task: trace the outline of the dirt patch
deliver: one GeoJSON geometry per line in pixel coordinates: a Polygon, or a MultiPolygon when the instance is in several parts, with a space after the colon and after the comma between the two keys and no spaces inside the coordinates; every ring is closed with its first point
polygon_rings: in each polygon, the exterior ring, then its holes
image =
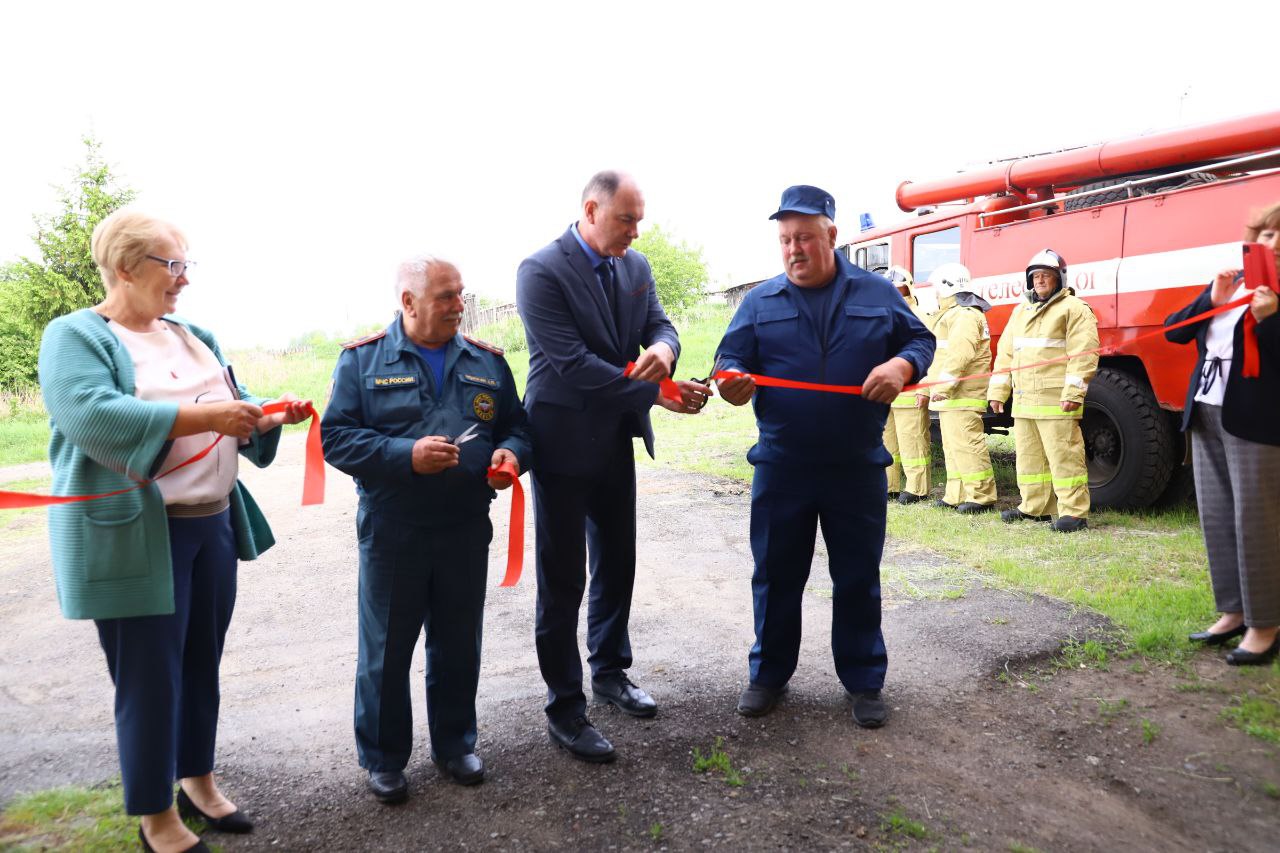
{"type": "MultiPolygon", "coordinates": [[[[219,765],[227,790],[259,823],[252,837],[215,839],[227,849],[635,849],[855,847],[1094,850],[1270,850],[1280,831],[1280,801],[1267,794],[1280,784],[1278,748],[1230,729],[1218,715],[1248,678],[1205,653],[1190,670],[1062,669],[1049,661],[1067,639],[1107,630],[1100,618],[1053,600],[984,588],[971,573],[907,542],[890,542],[885,561],[890,724],[872,733],[854,727],[831,662],[829,582],[820,548],[805,603],[806,632],[800,668],[779,710],[764,720],[745,720],[732,711],[745,677],[751,626],[746,490],[738,483],[650,468],[640,470],[640,561],[632,622],[635,679],[660,701],[658,718],[636,721],[605,707],[591,716],[619,749],[619,762],[598,768],[574,761],[548,744],[541,707],[545,695],[533,653],[533,566],[514,591],[495,587],[505,560],[506,497],[495,506],[478,747],[489,768],[486,784],[467,790],[440,779],[426,756],[425,726],[420,725],[409,772],[413,797],[402,807],[381,807],[368,796],[355,757],[351,726],[355,641],[354,495],[349,481],[332,471],[325,506],[299,509],[301,444],[291,436],[272,470],[244,472],[281,542],[261,560],[241,566],[239,599],[224,663],[219,765]],[[717,739],[741,785],[730,785],[720,772],[695,773],[692,753],[711,754],[717,739]]],[[[74,782],[93,783],[116,775],[109,682],[91,623],[63,621],[57,614],[44,536],[28,531],[6,540],[0,596],[0,802],[20,792],[74,782]]],[[[421,651],[415,661],[414,713],[422,724],[421,651]]]]}

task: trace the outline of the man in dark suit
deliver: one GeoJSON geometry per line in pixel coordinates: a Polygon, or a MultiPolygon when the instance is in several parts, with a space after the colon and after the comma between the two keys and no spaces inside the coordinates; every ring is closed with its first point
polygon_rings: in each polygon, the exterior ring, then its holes
{"type": "Polygon", "coordinates": [[[633,178],[610,170],[593,176],[583,191],[581,217],[563,235],[522,262],[517,272],[517,304],[529,344],[530,362],[525,399],[537,457],[532,476],[535,508],[537,584],[536,646],[542,675],[548,686],[547,712],[551,740],[585,762],[611,762],[615,749],[587,719],[577,635],[578,614],[586,585],[584,568],[589,544],[590,570],[587,641],[594,696],[636,717],[652,717],[657,703],[626,676],[632,661],[628,625],[635,569],[635,483],[632,437],[642,437],[652,457],[654,440],[648,411],[655,403],[675,412],[696,413],[704,406],[711,389],[696,382],[680,382],[682,398],[678,403],[660,396],[658,383],[672,375],[680,349],[677,333],[659,303],[649,262],[630,248],[644,214],[644,200],[633,178]],[[626,376],[625,366],[634,360],[635,368],[626,376]]]}

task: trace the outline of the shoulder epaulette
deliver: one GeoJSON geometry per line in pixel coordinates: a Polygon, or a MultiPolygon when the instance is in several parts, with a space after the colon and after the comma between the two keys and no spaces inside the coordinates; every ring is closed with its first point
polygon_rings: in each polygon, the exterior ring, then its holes
{"type": "Polygon", "coordinates": [[[464,334],[463,337],[470,343],[484,350],[500,356],[504,356],[504,350],[500,347],[482,340],[464,334]]]}
{"type": "Polygon", "coordinates": [[[353,349],[380,339],[386,335],[385,329],[359,339],[343,343],[342,346],[343,349],[353,349]]]}

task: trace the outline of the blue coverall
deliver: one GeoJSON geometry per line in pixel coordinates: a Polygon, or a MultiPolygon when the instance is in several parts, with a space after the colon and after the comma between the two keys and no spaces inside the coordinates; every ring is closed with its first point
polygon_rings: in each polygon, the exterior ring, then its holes
{"type": "Polygon", "coordinates": [[[346,346],[335,367],[331,397],[321,422],[325,461],[354,477],[359,497],[357,524],[359,547],[359,646],[355,695],[355,730],[360,766],[372,771],[401,771],[408,762],[413,737],[408,672],[417,637],[425,629],[427,715],[433,759],[442,762],[473,752],[476,738],[475,696],[478,682],[488,549],[492,534],[488,506],[496,494],[485,478],[495,447],[512,450],[524,472],[532,460],[525,414],[510,370],[499,350],[457,334],[447,347],[443,388],[437,388],[433,372],[405,334],[398,316],[384,332],[346,346]],[[458,436],[475,423],[479,437],[460,445],[460,465],[435,474],[415,474],[410,460],[414,443],[425,435],[458,436]]]}
{"type": "MultiPolygon", "coordinates": [[[[886,525],[886,467],[892,459],[881,441],[888,407],[853,395],[760,386],[753,401],[760,438],[747,455],[754,467],[750,531],[755,567],[752,581],[756,640],[749,654],[750,682],[776,689],[784,687],[796,669],[801,639],[801,600],[813,557],[817,524],[822,524],[833,585],[832,647],[838,677],[849,691],[877,690],[883,686],[888,661],[882,634],[879,571],[886,525]]],[[[855,267],[839,254],[826,314],[817,325],[784,273],[750,290],[734,316],[717,350],[719,368],[783,378],[833,384],[860,385],[874,367],[897,355],[911,363],[915,382],[926,372],[934,353],[934,338],[886,279],[855,267]]]]}

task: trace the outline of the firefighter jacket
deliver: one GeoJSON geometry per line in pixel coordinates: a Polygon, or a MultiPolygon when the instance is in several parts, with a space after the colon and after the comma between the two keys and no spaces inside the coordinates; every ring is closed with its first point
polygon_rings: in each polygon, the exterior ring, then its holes
{"type": "Polygon", "coordinates": [[[997,374],[991,378],[987,394],[989,400],[1003,402],[1008,399],[1012,384],[1013,397],[1012,416],[1016,418],[1080,418],[1084,407],[1065,413],[1061,408],[1061,402],[1084,402],[1089,383],[1097,371],[1099,341],[1096,318],[1091,308],[1068,288],[1063,288],[1043,302],[1024,301],[1016,306],[998,343],[995,370],[1014,368],[1012,373],[997,374]],[[1019,366],[1062,357],[1072,355],[1071,360],[1018,370],[1019,366]]]}
{"type": "MultiPolygon", "coordinates": [[[[908,295],[904,298],[911,310],[920,321],[928,327],[929,322],[928,315],[920,308],[918,299],[915,294],[913,285],[907,283],[908,295]]],[[[913,390],[899,395],[891,404],[891,408],[907,408],[912,409],[916,408],[916,394],[913,390]]]]}
{"type": "Polygon", "coordinates": [[[921,390],[931,396],[943,395],[947,399],[930,402],[929,407],[931,411],[948,411],[955,410],[985,412],[987,405],[985,395],[987,384],[987,377],[955,381],[959,378],[989,372],[991,361],[990,334],[983,310],[975,306],[957,305],[955,295],[941,299],[937,312],[930,315],[927,322],[937,341],[936,355],[924,382],[939,382],[944,383],[921,390]]]}

